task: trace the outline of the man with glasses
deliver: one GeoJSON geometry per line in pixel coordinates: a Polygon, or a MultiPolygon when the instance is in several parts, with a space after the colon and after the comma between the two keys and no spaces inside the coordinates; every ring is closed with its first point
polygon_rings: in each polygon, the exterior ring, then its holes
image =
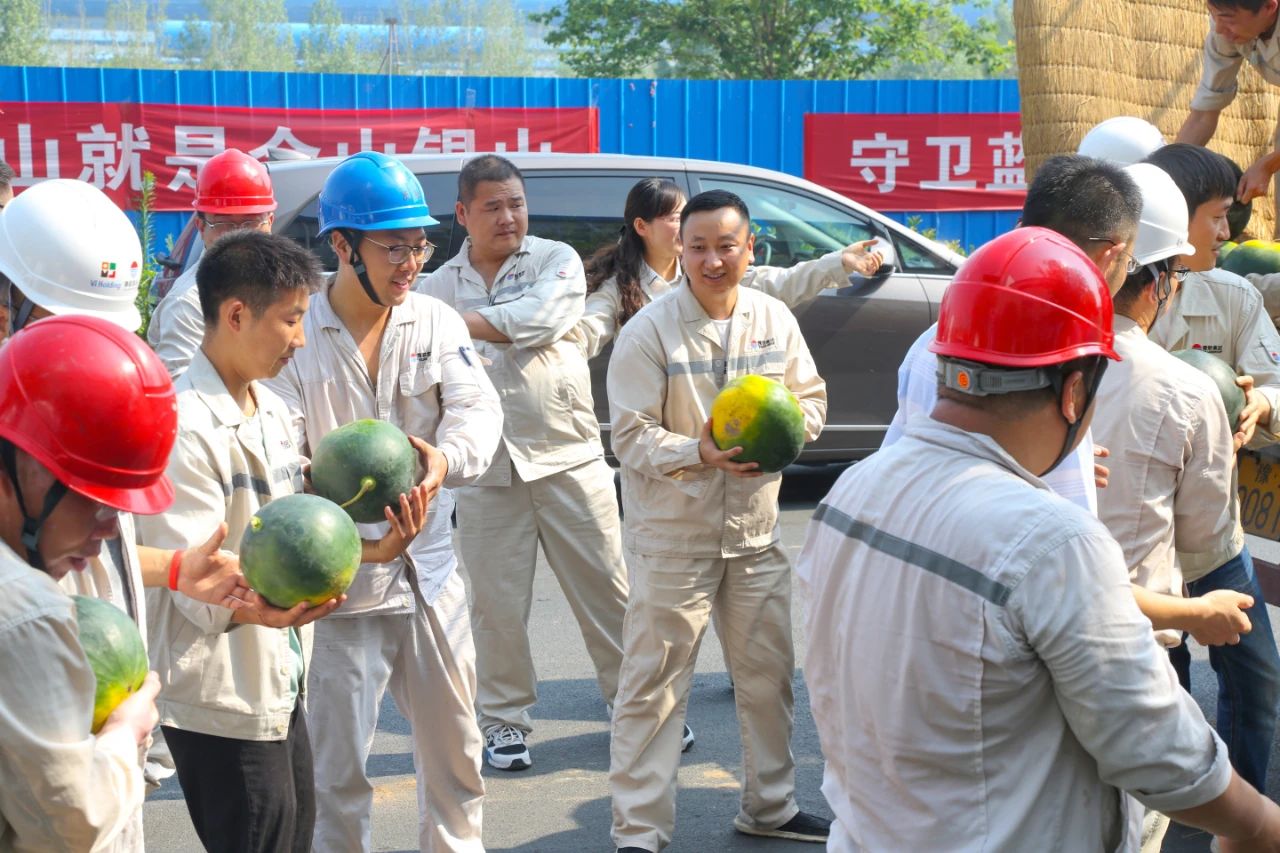
{"type": "MultiPolygon", "coordinates": [[[[401,557],[362,563],[341,610],[316,624],[307,709],[314,733],[317,813],[314,842],[316,851],[370,851],[373,786],[365,768],[386,689],[410,725],[419,802],[419,846],[422,851],[482,851],[481,825],[484,785],[481,773],[482,739],[475,720],[476,671],[466,594],[451,540],[452,489],[476,480],[490,465],[502,433],[502,407],[462,319],[450,306],[410,290],[432,250],[424,229],[435,224],[417,177],[396,158],[377,152],[361,152],[346,159],[328,176],[319,198],[320,234],[327,236],[340,264],[334,277],[312,299],[303,324],[307,344],[269,385],[289,406],[298,451],[309,457],[328,432],[362,418],[389,421],[407,433],[421,455],[431,507],[425,526],[401,557]]],[[[359,525],[364,538],[380,539],[390,524],[359,525]]]]}
{"type": "MultiPolygon", "coordinates": [[[[206,248],[229,233],[243,230],[270,232],[276,207],[270,176],[262,162],[237,149],[228,149],[206,161],[199,171],[193,205],[196,212],[196,227],[206,248]]],[[[169,292],[155,305],[147,332],[148,340],[175,379],[184,372],[202,341],[205,329],[196,282],[197,264],[193,264],[176,281],[169,292]]]]}
{"type": "MultiPolygon", "coordinates": [[[[1231,163],[1220,154],[1190,144],[1174,143],[1155,152],[1146,160],[1167,172],[1184,196],[1189,218],[1189,241],[1195,253],[1176,256],[1174,263],[1192,270],[1179,290],[1170,297],[1168,311],[1151,326],[1149,338],[1167,350],[1199,349],[1221,358],[1241,375],[1237,381],[1246,392],[1246,405],[1237,423],[1232,425],[1238,446],[1260,447],[1280,443],[1280,335],[1265,310],[1261,295],[1248,281],[1214,266],[1219,250],[1229,233],[1227,215],[1234,199],[1236,180],[1231,163]]],[[[1251,595],[1254,604],[1245,611],[1253,627],[1238,644],[1210,647],[1209,658],[1219,680],[1217,727],[1241,776],[1264,793],[1280,701],[1280,660],[1263,597],[1240,524],[1240,505],[1237,497],[1232,507],[1233,523],[1208,547],[1178,551],[1178,559],[1189,593],[1201,597],[1215,590],[1233,590],[1251,595]]],[[[1190,685],[1190,656],[1184,643],[1169,652],[1184,687],[1190,685]]],[[[1234,468],[1231,495],[1238,495],[1234,468]]]]}

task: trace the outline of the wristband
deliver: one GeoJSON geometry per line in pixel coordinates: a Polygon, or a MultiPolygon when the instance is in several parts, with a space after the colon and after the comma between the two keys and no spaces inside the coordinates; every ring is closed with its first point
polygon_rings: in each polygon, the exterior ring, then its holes
{"type": "Polygon", "coordinates": [[[182,559],[185,553],[184,549],[178,549],[173,554],[169,567],[168,588],[173,591],[178,591],[178,583],[179,571],[182,559]]]}

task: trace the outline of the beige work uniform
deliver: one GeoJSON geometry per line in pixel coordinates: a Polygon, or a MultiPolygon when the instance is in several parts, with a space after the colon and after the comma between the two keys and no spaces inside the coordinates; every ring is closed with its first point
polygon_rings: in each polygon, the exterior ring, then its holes
{"type": "Polygon", "coordinates": [[[530,708],[536,700],[536,678],[527,631],[537,550],[540,544],[579,625],[606,704],[613,702],[622,655],[622,626],[628,591],[612,471],[604,461],[584,348],[575,327],[583,312],[585,281],[581,260],[569,245],[527,236],[521,247],[502,264],[491,289],[469,263],[469,240],[458,254],[418,285],[464,312],[476,311],[512,342],[508,343],[475,342],[475,347],[501,397],[504,416],[502,444],[488,473],[457,496],[460,549],[471,579],[472,615],[479,678],[478,711],[482,729],[504,724],[531,732],[530,708]]]}
{"type": "Polygon", "coordinates": [[[610,777],[615,845],[660,850],[670,841],[675,819],[675,790],[688,692],[700,642],[713,609],[725,638],[725,657],[733,680],[744,755],[744,782],[739,820],[763,829],[776,828],[797,814],[791,750],[794,659],[790,615],[790,563],[778,540],[777,503],[781,474],[737,479],[701,462],[698,438],[715,396],[728,380],[747,374],[764,375],[784,383],[798,397],[809,442],[819,435],[826,415],[826,392],[793,315],[780,301],[740,286],[730,324],[728,349],[686,282],[641,311],[620,331],[607,375],[614,449],[622,467],[625,548],[633,579],[624,632],[625,654],[613,718],[610,777]]]}
{"type": "MultiPolygon", "coordinates": [[[[328,285],[312,297],[304,322],[307,344],[270,384],[289,406],[297,445],[307,456],[331,430],[364,417],[385,420],[436,446],[449,462],[444,486],[432,504],[426,524],[402,557],[385,564],[362,564],[342,608],[316,624],[307,706],[315,760],[317,813],[314,848],[320,853],[370,850],[373,785],[365,769],[383,696],[388,687],[411,729],[419,808],[419,846],[422,851],[482,851],[481,829],[484,789],[480,768],[482,741],[474,719],[475,655],[469,629],[466,596],[451,540],[452,489],[474,480],[488,467],[499,438],[502,416],[496,393],[478,362],[462,319],[439,301],[415,293],[391,311],[382,337],[377,377],[371,377],[355,341],[332,307],[328,285]]],[[[390,527],[386,522],[358,526],[363,539],[380,539],[390,527]]]]}
{"type": "MultiPolygon", "coordinates": [[[[782,301],[792,308],[805,304],[826,289],[849,285],[848,274],[844,269],[841,253],[837,251],[787,268],[765,266],[749,267],[740,285],[757,289],[782,301]]],[[[622,307],[621,294],[614,276],[602,283],[598,289],[587,296],[583,317],[577,325],[589,358],[595,358],[614,338],[618,329],[618,316],[622,307]]],[[[676,278],[670,282],[643,263],[639,281],[645,304],[669,292],[682,275],[678,263],[676,278]]]]}
{"type": "MultiPolygon", "coordinates": [[[[1268,423],[1259,423],[1249,447],[1256,448],[1280,442],[1280,335],[1264,310],[1263,301],[1256,288],[1243,278],[1221,269],[1189,274],[1173,298],[1169,308],[1149,331],[1149,338],[1169,351],[1198,348],[1222,358],[1239,373],[1252,375],[1257,390],[1271,403],[1271,417],[1268,423]]],[[[1230,534],[1208,551],[1193,553],[1179,551],[1178,555],[1185,582],[1197,580],[1239,554],[1244,545],[1244,533],[1239,523],[1238,472],[1233,467],[1233,515],[1236,519],[1230,534]]]]}
{"type": "Polygon", "coordinates": [[[1280,31],[1275,31],[1266,39],[1258,38],[1242,44],[1236,44],[1217,34],[1211,22],[1202,51],[1202,76],[1189,108],[1194,110],[1207,111],[1220,111],[1233,101],[1238,90],[1237,79],[1241,65],[1246,61],[1250,62],[1268,83],[1280,85],[1280,31]]]}
{"type": "Polygon", "coordinates": [[[27,853],[111,849],[142,806],[144,785],[137,744],[127,727],[97,737],[90,733],[96,681],[79,643],[73,603],[48,575],[31,567],[0,542],[0,675],[7,686],[0,694],[0,850],[27,853]]]}
{"type": "MultiPolygon", "coordinates": [[[[225,548],[237,552],[245,529],[256,512],[272,500],[302,491],[302,480],[298,454],[292,439],[288,411],[283,402],[259,383],[250,384],[257,402],[256,425],[243,414],[208,358],[199,350],[176,384],[180,430],[166,471],[175,488],[175,502],[166,513],[136,518],[142,544],[173,550],[201,540],[223,520],[229,525],[225,548]]],[[[290,641],[290,629],[232,623],[233,611],[165,589],[157,591],[152,616],[155,640],[151,645],[151,660],[163,683],[158,705],[162,725],[206,735],[249,741],[284,741],[297,696],[294,684],[299,662],[290,641]]],[[[311,630],[308,625],[300,633],[305,646],[311,630]]]]}
{"type": "MultiPolygon", "coordinates": [[[[1234,454],[1232,431],[1215,385],[1205,374],[1174,357],[1147,338],[1143,329],[1127,316],[1115,316],[1115,347],[1122,360],[1109,366],[1098,390],[1091,428],[1098,443],[1110,450],[1108,486],[1098,491],[1098,516],[1121,546],[1132,583],[1164,595],[1182,596],[1183,581],[1174,552],[1208,553],[1230,539],[1236,522],[1232,513],[1234,454]]],[[[1183,639],[1180,630],[1157,630],[1156,639],[1164,646],[1177,646],[1183,639]]]]}
{"type": "MultiPolygon", "coordinates": [[[[100,555],[91,559],[84,571],[70,571],[57,582],[66,594],[99,598],[112,604],[125,613],[137,624],[145,645],[149,636],[143,584],[136,546],[136,534],[132,514],[122,513],[118,515],[119,532],[116,539],[104,541],[100,555]]],[[[142,810],[140,806],[112,843],[101,849],[101,853],[141,853],[145,849],[142,810]]],[[[159,783],[148,774],[152,768],[144,761],[144,775],[149,787],[158,787],[159,783]]],[[[162,742],[158,728],[153,737],[162,742]]]]}
{"type": "Polygon", "coordinates": [[[157,303],[150,318],[147,333],[148,341],[164,364],[171,377],[175,379],[185,371],[195,353],[202,343],[205,327],[196,280],[197,265],[188,269],[176,280],[168,293],[157,303]]]}

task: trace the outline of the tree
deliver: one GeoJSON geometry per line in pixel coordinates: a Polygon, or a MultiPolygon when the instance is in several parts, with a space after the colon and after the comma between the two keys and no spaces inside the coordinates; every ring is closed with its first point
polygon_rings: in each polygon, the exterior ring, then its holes
{"type": "Polygon", "coordinates": [[[527,43],[523,15],[512,0],[448,0],[427,4],[401,0],[399,13],[403,28],[401,55],[404,73],[434,72],[467,75],[515,76],[530,73],[533,67],[527,43]]]}
{"type": "Polygon", "coordinates": [[[144,68],[163,67],[162,23],[165,19],[165,0],[160,0],[152,12],[148,0],[108,0],[105,10],[106,30],[114,35],[110,55],[101,60],[103,64],[117,67],[144,68]]]}
{"type": "Polygon", "coordinates": [[[207,49],[201,67],[209,69],[225,69],[249,71],[296,71],[296,53],[289,29],[284,0],[220,0],[208,5],[209,23],[207,49]]]}
{"type": "Polygon", "coordinates": [[[335,0],[319,0],[311,6],[310,16],[311,30],[301,49],[301,66],[304,71],[326,73],[374,73],[377,69],[380,56],[368,51],[361,51],[356,33],[344,29],[345,23],[335,0]]]}
{"type": "Polygon", "coordinates": [[[49,53],[49,28],[43,17],[41,0],[0,0],[0,65],[43,65],[49,53]]]}
{"type": "Polygon", "coordinates": [[[970,25],[948,5],[926,0],[683,0],[566,0],[531,19],[550,27],[545,41],[559,48],[565,65],[583,76],[632,76],[649,73],[700,78],[851,79],[874,75],[898,63],[925,63],[957,57],[988,74],[1007,68],[1013,54],[1013,43],[998,41],[994,22],[986,20],[970,25]]]}

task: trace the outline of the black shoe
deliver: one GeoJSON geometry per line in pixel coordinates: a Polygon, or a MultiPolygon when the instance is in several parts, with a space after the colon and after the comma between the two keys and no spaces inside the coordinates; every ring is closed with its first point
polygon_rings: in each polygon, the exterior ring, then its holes
{"type": "Polygon", "coordinates": [[[735,817],[734,824],[735,829],[742,833],[755,836],[779,838],[797,841],[825,843],[829,837],[831,821],[802,811],[784,824],[773,829],[762,829],[754,827],[735,817]]]}
{"type": "Polygon", "coordinates": [[[650,853],[652,852],[645,849],[633,846],[617,848],[617,853],[650,853]]]}

